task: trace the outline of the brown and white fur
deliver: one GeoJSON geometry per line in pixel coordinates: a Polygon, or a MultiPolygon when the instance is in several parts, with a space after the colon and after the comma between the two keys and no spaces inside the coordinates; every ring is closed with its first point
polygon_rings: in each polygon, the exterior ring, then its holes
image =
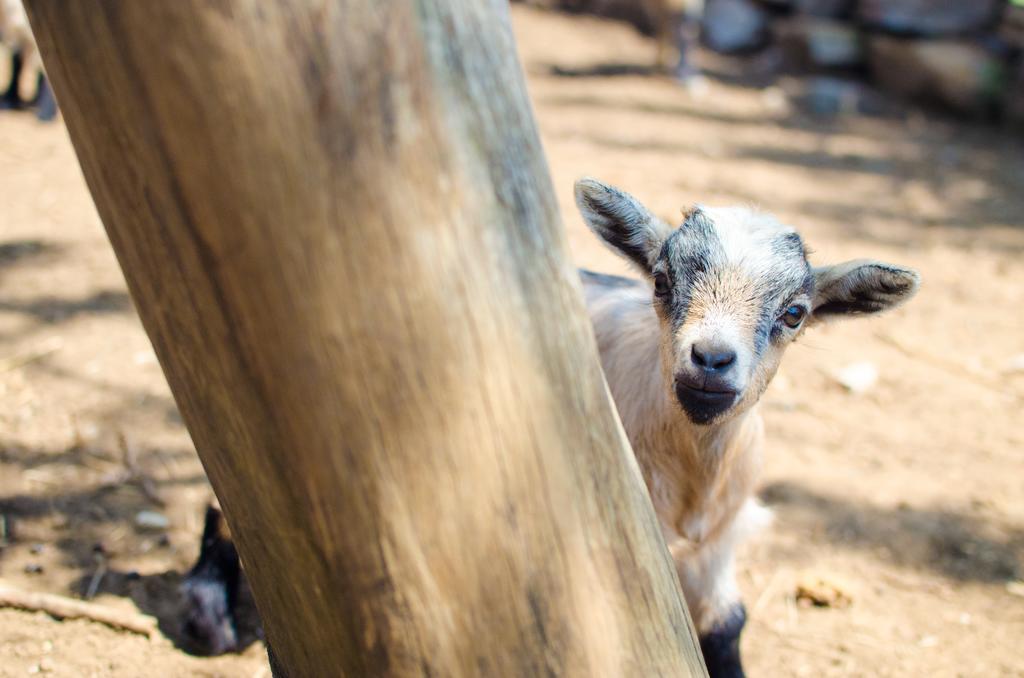
{"type": "Polygon", "coordinates": [[[811,268],[801,236],[769,215],[742,208],[693,207],[675,229],[655,217],[632,196],[592,179],[576,183],[576,202],[587,224],[602,240],[634,265],[643,281],[582,271],[584,288],[607,381],[646,482],[700,639],[710,676],[743,676],[737,643],[745,618],[734,575],[734,549],[744,536],[767,522],[769,513],[752,498],[762,462],[764,428],[756,404],[775,373],[786,347],[809,325],[838,316],[876,313],[901,303],[916,291],[919,276],[911,270],[874,261],[855,261],[828,267],[811,268]]]}

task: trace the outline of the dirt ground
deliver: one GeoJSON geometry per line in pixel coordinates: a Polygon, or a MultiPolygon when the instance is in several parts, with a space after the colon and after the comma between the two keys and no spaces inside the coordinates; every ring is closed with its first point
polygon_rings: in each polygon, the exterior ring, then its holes
{"type": "MultiPolygon", "coordinates": [[[[764,401],[770,449],[761,494],[776,513],[776,525],[745,549],[738,574],[751,618],[742,645],[751,676],[1024,676],[1024,468],[1024,314],[1024,152],[1018,138],[916,112],[902,119],[809,118],[787,104],[779,89],[759,90],[717,77],[700,98],[643,68],[654,61],[655,46],[621,25],[515,7],[513,17],[539,123],[575,256],[582,265],[620,273],[625,268],[587,233],[572,204],[571,185],[586,173],[627,188],[668,219],[691,203],[756,203],[802,230],[818,263],[865,256],[912,265],[925,280],[919,298],[895,314],[814,330],[792,349],[764,401]],[[835,582],[853,601],[847,607],[804,607],[795,600],[797,585],[809,576],[835,582]],[[837,370],[863,360],[879,369],[879,382],[860,396],[849,393],[833,378],[837,370]]],[[[81,597],[93,587],[96,603],[159,617],[161,632],[151,641],[84,621],[59,622],[42,615],[0,609],[0,676],[268,676],[262,645],[251,634],[242,654],[206,659],[187,654],[174,623],[177,583],[195,555],[208,485],[135,313],[61,125],[40,125],[27,113],[1,113],[0,118],[0,566],[0,580],[27,589],[81,597]],[[146,509],[167,517],[167,529],[141,529],[135,516],[146,509]]]]}

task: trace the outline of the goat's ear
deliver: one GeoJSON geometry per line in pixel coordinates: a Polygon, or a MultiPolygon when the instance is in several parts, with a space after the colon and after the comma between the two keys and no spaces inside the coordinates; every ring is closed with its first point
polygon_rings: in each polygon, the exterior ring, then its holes
{"type": "Polygon", "coordinates": [[[575,183],[575,197],[577,205],[588,227],[608,245],[639,267],[645,274],[649,274],[665,240],[671,232],[671,228],[653,215],[637,200],[629,194],[591,178],[584,178],[575,183]]]}
{"type": "Polygon", "coordinates": [[[887,310],[899,305],[914,295],[918,289],[920,278],[916,271],[882,262],[866,260],[855,260],[831,266],[814,268],[815,288],[812,317],[819,320],[827,320],[839,316],[871,314],[887,310]]]}

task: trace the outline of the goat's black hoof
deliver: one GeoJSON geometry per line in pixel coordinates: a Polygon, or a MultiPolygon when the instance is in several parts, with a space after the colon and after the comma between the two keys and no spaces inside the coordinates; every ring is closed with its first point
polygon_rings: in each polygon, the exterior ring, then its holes
{"type": "Polygon", "coordinates": [[[49,83],[45,78],[41,78],[37,103],[37,119],[42,122],[49,122],[56,119],[58,111],[57,103],[50,87],[49,83]]]}
{"type": "Polygon", "coordinates": [[[57,119],[57,110],[54,106],[53,108],[40,108],[36,114],[37,120],[41,122],[51,122],[57,119]]]}
{"type": "Polygon", "coordinates": [[[724,622],[709,632],[700,637],[700,646],[710,678],[745,678],[740,657],[739,644],[740,636],[746,621],[746,612],[743,604],[738,604],[730,613],[724,622]]]}

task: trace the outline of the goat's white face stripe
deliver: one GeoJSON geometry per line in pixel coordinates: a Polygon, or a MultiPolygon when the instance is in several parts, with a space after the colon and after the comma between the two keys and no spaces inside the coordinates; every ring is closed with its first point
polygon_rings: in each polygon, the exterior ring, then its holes
{"type": "Polygon", "coordinates": [[[725,307],[715,307],[704,312],[699,319],[685,322],[674,334],[674,354],[673,374],[678,373],[686,368],[691,361],[690,351],[680,347],[689,347],[698,342],[714,342],[730,346],[736,351],[734,388],[738,391],[743,391],[747,385],[747,377],[756,358],[751,332],[745,328],[743,323],[725,307]]]}
{"type": "Polygon", "coordinates": [[[708,322],[705,317],[713,318],[715,328],[733,336],[755,353],[762,352],[766,333],[781,307],[802,293],[809,298],[813,283],[801,239],[795,231],[772,218],[743,208],[698,208],[689,214],[683,224],[667,238],[653,270],[666,273],[672,282],[673,294],[667,301],[667,316],[673,320],[675,334],[688,335],[708,322]]]}

